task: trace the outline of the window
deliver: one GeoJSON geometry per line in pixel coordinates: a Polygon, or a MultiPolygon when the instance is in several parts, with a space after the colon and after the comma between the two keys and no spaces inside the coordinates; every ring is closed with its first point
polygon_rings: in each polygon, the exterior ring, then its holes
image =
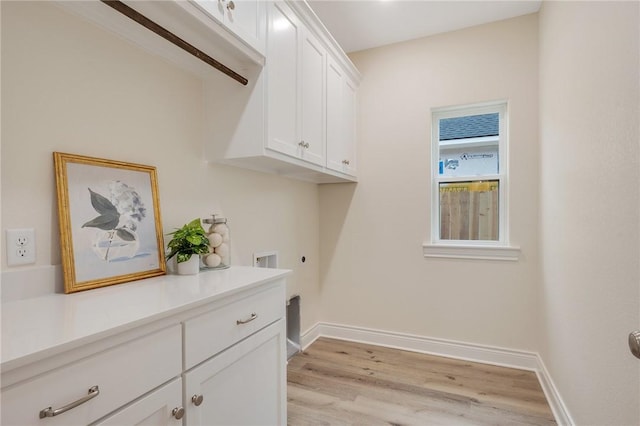
{"type": "MultiPolygon", "coordinates": [[[[458,246],[465,247],[505,248],[508,244],[507,209],[507,106],[506,102],[438,109],[432,112],[432,209],[431,244],[425,246],[425,255],[434,252],[433,248],[458,246]]],[[[498,258],[506,253],[502,249],[498,258]]],[[[464,257],[478,257],[473,254],[464,257]]],[[[489,254],[488,258],[497,258],[489,254]]]]}

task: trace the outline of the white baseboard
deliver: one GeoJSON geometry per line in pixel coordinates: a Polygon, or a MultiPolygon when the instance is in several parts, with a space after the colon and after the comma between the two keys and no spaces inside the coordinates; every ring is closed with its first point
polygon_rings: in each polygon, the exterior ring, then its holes
{"type": "Polygon", "coordinates": [[[301,335],[301,346],[304,350],[320,337],[325,337],[405,350],[494,365],[533,371],[537,374],[543,390],[558,424],[570,426],[574,424],[568,411],[540,357],[537,353],[435,338],[344,325],[319,322],[301,335]]]}
{"type": "Polygon", "coordinates": [[[541,357],[538,354],[538,367],[536,371],[539,381],[558,425],[562,425],[573,426],[575,423],[572,418],[551,377],[541,357]]]}
{"type": "Polygon", "coordinates": [[[536,371],[538,366],[537,357],[535,353],[467,343],[386,331],[369,329],[358,327],[335,324],[318,323],[304,334],[301,338],[303,350],[320,336],[370,344],[454,358],[532,371],[536,371]]]}

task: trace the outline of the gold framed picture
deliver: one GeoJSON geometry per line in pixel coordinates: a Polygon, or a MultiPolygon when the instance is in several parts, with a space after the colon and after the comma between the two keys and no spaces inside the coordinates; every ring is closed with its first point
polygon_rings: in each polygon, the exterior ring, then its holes
{"type": "Polygon", "coordinates": [[[158,195],[156,167],[118,161],[54,152],[54,159],[58,204],[61,255],[63,268],[65,293],[69,293],[166,274],[164,246],[158,195]]]}

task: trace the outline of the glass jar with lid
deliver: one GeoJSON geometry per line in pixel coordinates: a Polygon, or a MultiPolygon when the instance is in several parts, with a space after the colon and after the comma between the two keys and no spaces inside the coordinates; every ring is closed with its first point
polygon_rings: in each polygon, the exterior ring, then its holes
{"type": "Polygon", "coordinates": [[[201,256],[203,267],[209,269],[222,269],[230,267],[230,232],[226,218],[214,214],[211,218],[203,219],[203,223],[210,225],[205,229],[209,243],[209,253],[205,255],[201,256]]]}

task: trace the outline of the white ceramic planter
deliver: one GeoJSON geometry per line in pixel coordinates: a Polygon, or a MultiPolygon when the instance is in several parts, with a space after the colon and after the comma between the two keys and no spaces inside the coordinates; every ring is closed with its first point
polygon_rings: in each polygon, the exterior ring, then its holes
{"type": "Polygon", "coordinates": [[[177,273],[180,275],[193,275],[199,273],[200,265],[200,259],[199,255],[194,254],[188,261],[184,262],[177,262],[177,273]]]}

